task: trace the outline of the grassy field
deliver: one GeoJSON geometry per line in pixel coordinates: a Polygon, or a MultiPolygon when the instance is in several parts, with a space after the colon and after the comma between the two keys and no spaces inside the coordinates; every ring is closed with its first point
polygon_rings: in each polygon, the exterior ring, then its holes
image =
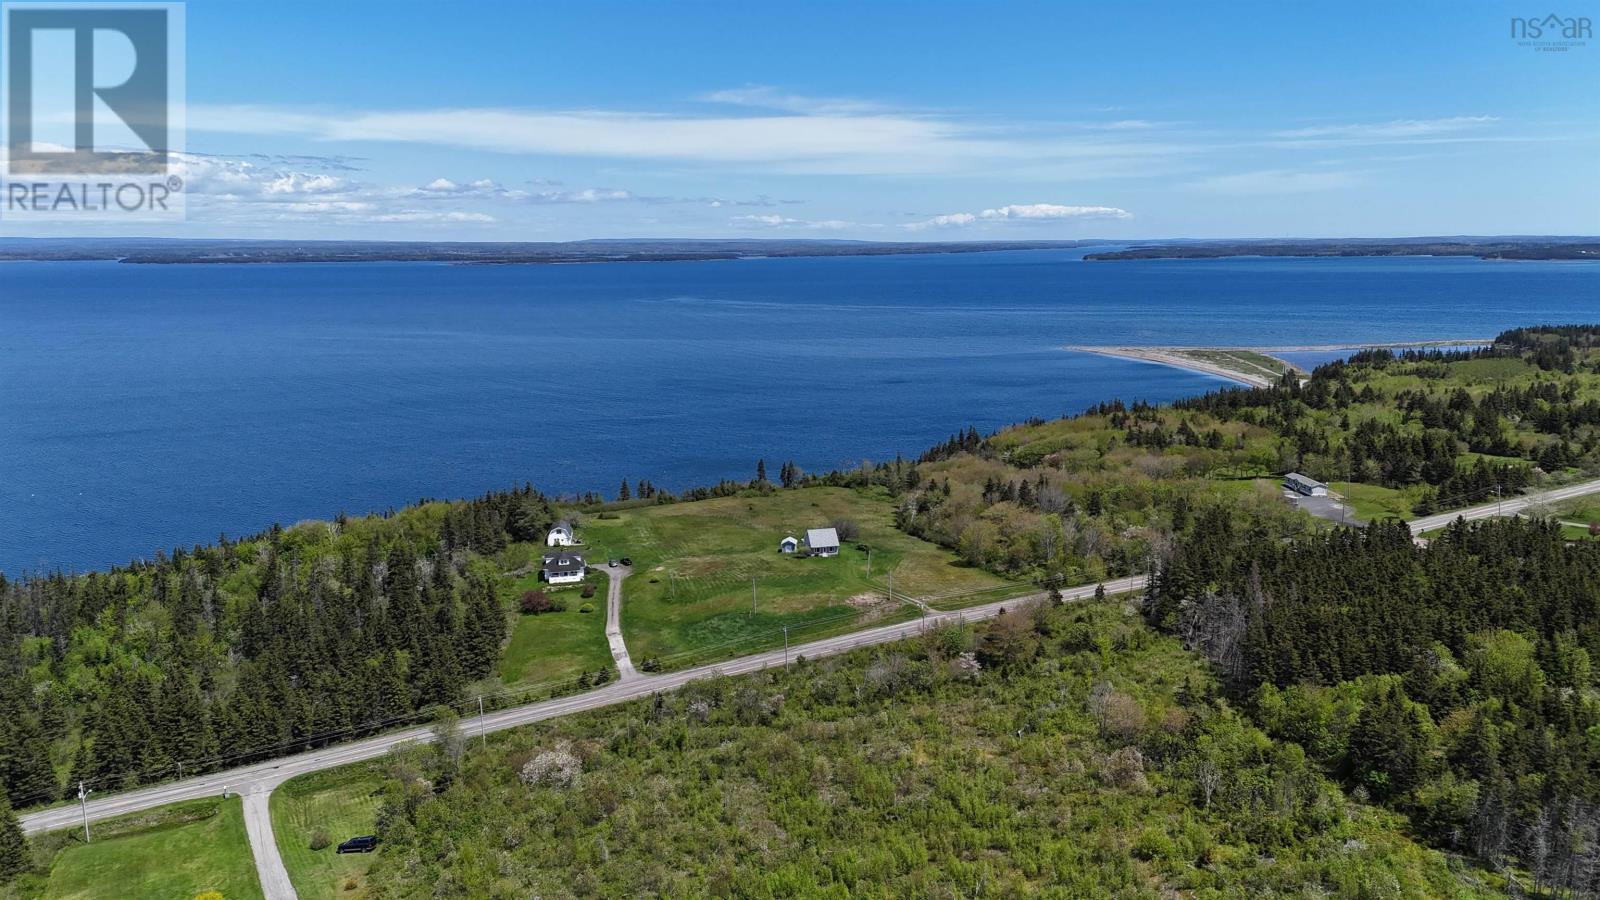
{"type": "Polygon", "coordinates": [[[1390,518],[1410,519],[1414,517],[1412,508],[1415,498],[1408,492],[1382,486],[1341,481],[1329,486],[1334,492],[1342,495],[1356,517],[1364,521],[1379,521],[1390,518]]]}
{"type": "Polygon", "coordinates": [[[36,886],[21,885],[19,896],[60,900],[116,897],[120,900],[185,900],[205,891],[219,891],[226,900],[245,900],[262,897],[244,829],[241,801],[236,797],[227,800],[209,799],[181,803],[92,825],[93,843],[82,844],[80,830],[44,837],[42,845],[60,847],[50,864],[48,877],[36,886]]]}
{"type": "Polygon", "coordinates": [[[1240,372],[1271,378],[1281,377],[1290,367],[1281,360],[1256,351],[1240,350],[1197,349],[1173,351],[1178,355],[1189,357],[1200,361],[1207,362],[1240,372]]]}
{"type": "Polygon", "coordinates": [[[375,792],[381,783],[381,775],[370,766],[362,765],[298,777],[284,783],[271,796],[271,816],[275,838],[296,891],[302,900],[339,897],[354,900],[368,896],[365,875],[381,850],[371,854],[337,854],[336,844],[352,837],[374,833],[379,802],[375,792]],[[310,850],[313,837],[321,829],[332,842],[322,850],[310,850]]]}
{"type": "Polygon", "coordinates": [[[1586,524],[1595,521],[1600,521],[1600,502],[1593,497],[1582,497],[1551,504],[1550,509],[1551,514],[1562,520],[1578,522],[1586,524]]]}
{"type": "Polygon", "coordinates": [[[604,634],[606,575],[592,573],[587,581],[596,587],[596,595],[589,600],[583,600],[575,586],[552,591],[539,581],[536,572],[517,578],[506,591],[513,605],[527,590],[545,590],[565,600],[568,610],[532,615],[517,613],[510,638],[501,660],[499,670],[501,678],[507,685],[540,683],[594,672],[612,663],[604,634]],[[583,613],[578,610],[586,603],[594,605],[594,612],[583,613]]]}
{"type": "Polygon", "coordinates": [[[632,557],[634,574],[625,583],[623,629],[635,662],[723,646],[731,656],[768,642],[756,640],[788,624],[797,639],[913,615],[912,609],[885,602],[884,587],[892,570],[895,591],[919,596],[987,589],[1003,583],[993,575],[957,564],[949,552],[894,529],[892,504],[885,494],[818,487],[751,496],[631,509],[585,518],[581,528],[590,560],[602,566],[609,557],[632,557]],[[806,558],[778,553],[778,541],[786,535],[803,536],[806,528],[827,527],[840,518],[855,522],[861,531],[835,558],[806,558]],[[752,580],[756,599],[752,613],[752,580]]]}

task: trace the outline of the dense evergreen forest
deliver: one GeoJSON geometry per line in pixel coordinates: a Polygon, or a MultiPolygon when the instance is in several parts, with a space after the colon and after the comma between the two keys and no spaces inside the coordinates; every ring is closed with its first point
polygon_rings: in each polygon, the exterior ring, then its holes
{"type": "Polygon", "coordinates": [[[61,771],[105,790],[241,763],[363,733],[459,695],[465,684],[489,674],[506,634],[505,612],[495,589],[496,570],[485,558],[511,541],[541,536],[554,517],[546,498],[528,488],[456,504],[425,504],[396,515],[277,528],[255,538],[174,552],[112,572],[72,576],[59,574],[0,583],[0,614],[5,636],[0,651],[0,776],[14,806],[54,801],[62,792],[61,771]]]}
{"type": "Polygon", "coordinates": [[[1228,694],[1275,738],[1295,743],[1354,792],[1407,813],[1418,832],[1441,847],[1472,854],[1491,865],[1521,869],[1531,890],[1558,888],[1590,896],[1600,889],[1600,700],[1592,661],[1600,652],[1600,544],[1568,542],[1550,522],[1515,520],[1459,522],[1421,548],[1398,523],[1272,542],[1221,507],[1206,510],[1173,549],[1147,599],[1148,620],[1205,654],[1223,678],[1228,694]]]}

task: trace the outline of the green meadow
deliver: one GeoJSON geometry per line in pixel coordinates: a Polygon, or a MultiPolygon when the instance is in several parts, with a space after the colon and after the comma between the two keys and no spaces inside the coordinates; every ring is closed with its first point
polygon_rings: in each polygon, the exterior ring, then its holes
{"type": "Polygon", "coordinates": [[[271,798],[271,815],[275,840],[300,900],[322,900],[337,897],[357,900],[370,896],[364,877],[381,850],[368,854],[337,854],[337,844],[354,836],[374,834],[380,801],[377,792],[383,779],[379,772],[368,764],[296,777],[277,788],[271,798]],[[314,839],[326,837],[326,845],[312,850],[314,839]]]}
{"type": "Polygon", "coordinates": [[[40,897],[49,900],[96,900],[113,896],[123,900],[187,900],[207,891],[216,891],[226,900],[248,900],[262,897],[244,827],[241,799],[234,797],[227,800],[212,798],[180,803],[91,825],[92,842],[83,844],[81,829],[58,832],[36,840],[39,855],[49,858],[48,874],[14,886],[18,897],[40,897]]]}
{"type": "Polygon", "coordinates": [[[634,571],[624,585],[623,630],[635,663],[657,657],[670,666],[717,656],[732,656],[781,642],[781,627],[789,626],[792,639],[805,639],[916,615],[913,607],[887,600],[889,578],[896,592],[919,597],[995,589],[1005,583],[999,577],[959,564],[952,553],[895,529],[892,502],[882,490],[813,487],[695,502],[625,509],[584,517],[580,530],[593,563],[603,566],[610,557],[631,557],[634,571]],[[831,527],[837,521],[852,522],[859,536],[843,541],[839,557],[816,558],[779,553],[779,541],[788,534],[803,538],[807,528],[831,527]]]}

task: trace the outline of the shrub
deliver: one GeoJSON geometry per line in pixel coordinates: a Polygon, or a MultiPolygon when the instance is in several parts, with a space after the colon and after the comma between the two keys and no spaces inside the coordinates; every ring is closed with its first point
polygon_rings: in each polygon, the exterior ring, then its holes
{"type": "Polygon", "coordinates": [[[546,786],[564,789],[573,785],[582,773],[582,762],[571,750],[569,742],[562,742],[553,749],[538,753],[520,769],[519,778],[525,784],[531,786],[546,786]]]}
{"type": "Polygon", "coordinates": [[[593,597],[597,591],[593,584],[585,584],[580,595],[585,599],[593,597]]]}
{"type": "Polygon", "coordinates": [[[327,832],[322,829],[318,829],[313,834],[310,840],[309,847],[312,851],[319,851],[325,849],[332,843],[331,838],[327,832]]]}
{"type": "Polygon", "coordinates": [[[969,651],[961,653],[949,662],[948,666],[951,676],[959,680],[970,681],[977,681],[980,676],[982,668],[974,653],[969,651]]]}
{"type": "Polygon", "coordinates": [[[1145,724],[1145,716],[1142,708],[1134,698],[1113,688],[1107,683],[1101,682],[1090,692],[1089,707],[1103,736],[1113,740],[1128,741],[1141,732],[1145,724]]]}
{"type": "Polygon", "coordinates": [[[1132,845],[1132,853],[1135,857],[1148,861],[1171,858],[1177,853],[1174,843],[1164,830],[1154,826],[1145,826],[1132,845]]]}
{"type": "Polygon", "coordinates": [[[224,896],[220,891],[208,890],[195,895],[194,900],[224,900],[224,896]]]}
{"type": "Polygon", "coordinates": [[[520,608],[523,613],[538,614],[553,611],[554,604],[545,592],[538,590],[528,590],[520,597],[520,608]]]}
{"type": "Polygon", "coordinates": [[[1146,790],[1148,783],[1145,772],[1143,755],[1136,747],[1126,746],[1113,753],[1105,759],[1101,767],[1101,775],[1104,781],[1112,786],[1140,791],[1146,790]]]}
{"type": "Polygon", "coordinates": [[[849,541],[857,539],[861,533],[858,524],[853,520],[845,518],[834,519],[832,524],[836,531],[840,541],[849,541]]]}
{"type": "Polygon", "coordinates": [[[588,614],[594,612],[595,606],[591,603],[584,603],[579,608],[579,613],[588,614]]]}
{"type": "Polygon", "coordinates": [[[648,673],[659,672],[662,668],[662,663],[658,657],[649,657],[642,660],[638,666],[640,671],[648,673]]]}

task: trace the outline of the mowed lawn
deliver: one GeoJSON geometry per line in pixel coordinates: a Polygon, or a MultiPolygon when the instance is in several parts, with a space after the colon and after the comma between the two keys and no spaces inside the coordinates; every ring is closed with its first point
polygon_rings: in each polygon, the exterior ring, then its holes
{"type": "Polygon", "coordinates": [[[578,585],[555,588],[540,582],[536,571],[513,581],[507,590],[514,610],[523,593],[530,590],[541,590],[566,602],[567,610],[534,615],[516,612],[510,637],[499,666],[500,679],[507,685],[527,685],[574,678],[585,672],[593,673],[613,663],[604,634],[607,579],[603,573],[591,572],[585,583],[594,584],[596,592],[594,598],[582,599],[578,585]],[[583,613],[578,610],[586,603],[593,606],[593,612],[583,613]]]}
{"type": "Polygon", "coordinates": [[[775,633],[788,624],[796,641],[915,614],[908,608],[882,602],[887,576],[892,570],[895,591],[918,596],[987,589],[1004,583],[993,575],[957,564],[953,554],[895,529],[892,503],[885,493],[816,486],[770,494],[644,507],[582,517],[580,532],[591,562],[602,567],[610,557],[632,557],[634,574],[625,581],[622,622],[630,653],[637,664],[654,656],[671,668],[717,656],[731,656],[782,641],[775,633]],[[836,558],[808,558],[778,553],[779,540],[788,534],[803,538],[807,528],[828,527],[841,518],[856,523],[860,537],[843,542],[843,552],[836,558]],[[856,545],[871,547],[870,573],[867,554],[856,545]]]}
{"type": "Polygon", "coordinates": [[[380,850],[369,854],[337,854],[337,844],[352,837],[374,833],[380,801],[376,793],[383,781],[378,771],[371,766],[359,765],[297,777],[286,782],[273,792],[270,809],[275,839],[297,893],[302,900],[340,897],[355,899],[367,897],[365,875],[380,850]],[[326,834],[330,844],[321,850],[311,850],[311,842],[320,830],[326,834]]]}
{"type": "Polygon", "coordinates": [[[42,896],[48,900],[116,898],[120,900],[185,900],[205,891],[219,891],[226,900],[244,900],[262,897],[244,827],[240,798],[192,801],[91,825],[92,843],[81,844],[81,833],[54,857],[42,896]]]}

